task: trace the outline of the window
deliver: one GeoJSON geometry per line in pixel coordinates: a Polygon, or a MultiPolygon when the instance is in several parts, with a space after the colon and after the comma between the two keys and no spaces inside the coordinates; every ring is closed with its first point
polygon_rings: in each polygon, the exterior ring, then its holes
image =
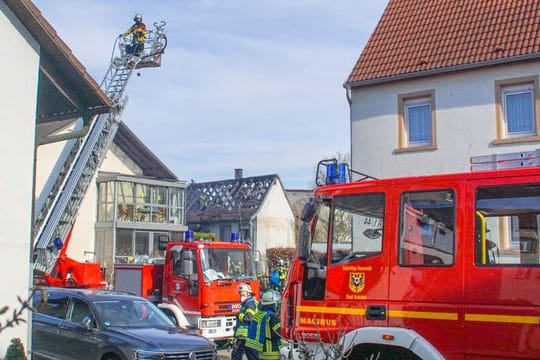
{"type": "Polygon", "coordinates": [[[329,203],[324,202],[319,207],[314,230],[313,230],[311,246],[311,254],[317,258],[320,264],[327,265],[327,246],[330,217],[330,210],[329,203]]]}
{"type": "Polygon", "coordinates": [[[398,151],[424,150],[436,148],[435,129],[435,114],[434,91],[416,93],[399,95],[398,99],[399,107],[398,111],[399,127],[398,138],[398,151]]]}
{"type": "Polygon", "coordinates": [[[88,304],[78,299],[73,299],[70,307],[68,319],[69,319],[73,322],[78,323],[82,323],[85,318],[90,318],[92,321],[92,326],[95,327],[94,319],[89,307],[88,304]]]}
{"type": "Polygon", "coordinates": [[[143,184],[136,184],[136,205],[137,213],[136,217],[137,221],[142,222],[150,222],[150,186],[143,184]]]}
{"type": "Polygon", "coordinates": [[[170,188],[169,191],[170,196],[169,203],[169,222],[173,224],[182,224],[184,220],[183,217],[184,193],[184,189],[170,188]]]}
{"type": "Polygon", "coordinates": [[[104,222],[109,221],[113,221],[114,215],[114,199],[113,195],[114,191],[114,183],[99,183],[99,197],[98,204],[99,202],[98,211],[98,221],[104,222]]]}
{"type": "Polygon", "coordinates": [[[479,188],[476,192],[475,213],[476,264],[481,265],[517,265],[540,264],[540,253],[538,241],[540,237],[540,184],[532,185],[516,185],[479,188]]]}
{"type": "Polygon", "coordinates": [[[123,181],[117,183],[117,200],[118,204],[117,219],[119,221],[134,221],[134,183],[123,181]]]}
{"type": "Polygon", "coordinates": [[[401,195],[400,216],[399,259],[399,265],[408,265],[437,266],[450,265],[454,263],[455,223],[455,201],[453,191],[445,190],[441,191],[408,192],[401,195]]]}
{"type": "Polygon", "coordinates": [[[129,227],[137,223],[169,224],[176,225],[181,225],[184,221],[184,213],[185,187],[166,186],[158,184],[148,184],[136,183],[128,180],[106,181],[98,178],[98,222],[111,222],[115,220],[123,227],[129,227]]]}
{"type": "Polygon", "coordinates": [[[363,258],[376,255],[381,253],[382,247],[384,216],[384,194],[362,194],[349,196],[337,197],[334,200],[331,222],[331,248],[331,262],[334,264],[338,263],[343,264],[363,258]]]}
{"type": "Polygon", "coordinates": [[[35,299],[38,301],[34,305],[38,312],[51,316],[63,319],[66,315],[69,300],[69,296],[66,295],[56,294],[48,292],[46,300],[40,297],[35,299]]]}
{"type": "Polygon", "coordinates": [[[496,81],[497,138],[496,143],[502,143],[526,141],[538,141],[538,129],[540,124],[538,118],[538,106],[539,101],[538,80],[536,76],[522,78],[496,81]]]}
{"type": "Polygon", "coordinates": [[[166,215],[167,215],[167,187],[152,187],[152,206],[151,210],[152,214],[152,223],[163,223],[167,221],[166,215]]]}

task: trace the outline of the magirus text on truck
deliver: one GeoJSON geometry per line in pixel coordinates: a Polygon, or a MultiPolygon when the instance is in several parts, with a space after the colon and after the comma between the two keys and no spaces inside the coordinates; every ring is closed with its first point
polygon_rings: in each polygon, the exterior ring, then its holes
{"type": "Polygon", "coordinates": [[[282,330],[291,344],[282,351],[294,358],[407,359],[536,359],[540,358],[540,191],[540,166],[463,173],[349,182],[351,173],[345,165],[340,173],[337,162],[325,162],[322,167],[332,167],[328,185],[318,187],[303,212],[298,249],[287,280],[282,303],[282,330]]]}

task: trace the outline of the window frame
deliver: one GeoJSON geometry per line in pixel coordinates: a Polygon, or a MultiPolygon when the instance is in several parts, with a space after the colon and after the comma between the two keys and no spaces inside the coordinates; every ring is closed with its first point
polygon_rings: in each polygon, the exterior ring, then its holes
{"type": "MultiPolygon", "coordinates": [[[[440,189],[410,190],[403,191],[400,195],[399,220],[399,227],[397,243],[398,247],[398,265],[401,267],[429,267],[434,268],[451,267],[455,265],[457,254],[457,236],[456,232],[457,216],[458,207],[457,202],[457,190],[450,188],[444,188],[440,189]],[[419,224],[414,228],[406,227],[407,211],[408,204],[407,197],[421,195],[426,199],[440,195],[446,196],[451,204],[452,215],[451,217],[452,223],[447,225],[442,221],[430,215],[420,208],[421,212],[415,213],[419,207],[411,206],[413,216],[416,213],[420,217],[407,219],[412,220],[430,220],[419,224]],[[451,234],[451,252],[447,252],[448,248],[444,248],[437,245],[444,242],[444,238],[439,243],[437,236],[441,229],[444,229],[451,234]],[[415,238],[413,234],[411,238],[417,241],[410,241],[405,232],[409,232],[415,229],[420,230],[421,238],[415,238]],[[425,233],[434,242],[430,243],[424,243],[423,224],[427,226],[426,228],[430,231],[425,233]],[[415,262],[406,255],[420,255],[423,262],[415,262]],[[443,254],[452,260],[450,262],[444,262],[443,254]],[[441,254],[437,258],[437,251],[441,254]],[[434,261],[437,259],[441,261],[434,261]]],[[[427,209],[424,205],[423,209],[427,209]]]]}
{"type": "Polygon", "coordinates": [[[418,151],[433,150],[437,149],[436,130],[436,119],[435,96],[435,90],[427,90],[425,91],[402,94],[398,95],[398,146],[395,152],[403,152],[418,151]],[[408,107],[411,105],[417,105],[420,104],[428,104],[430,108],[431,122],[431,138],[429,141],[421,142],[411,142],[410,140],[408,127],[408,107]]]}
{"type": "Polygon", "coordinates": [[[531,76],[499,80],[495,80],[495,95],[496,117],[496,129],[497,131],[496,138],[493,143],[498,144],[519,143],[523,142],[540,141],[540,99],[539,80],[537,75],[531,76]],[[533,95],[533,119],[534,130],[531,132],[522,132],[510,133],[507,131],[508,125],[506,113],[506,95],[505,90],[512,90],[513,92],[522,91],[531,91],[533,95]]]}

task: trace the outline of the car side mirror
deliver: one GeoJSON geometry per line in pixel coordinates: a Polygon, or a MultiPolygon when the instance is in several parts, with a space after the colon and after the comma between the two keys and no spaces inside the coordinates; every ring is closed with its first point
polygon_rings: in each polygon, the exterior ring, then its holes
{"type": "Polygon", "coordinates": [[[87,331],[88,329],[88,331],[92,329],[92,325],[93,321],[92,320],[89,316],[85,316],[82,321],[82,325],[84,326],[87,331]]]}

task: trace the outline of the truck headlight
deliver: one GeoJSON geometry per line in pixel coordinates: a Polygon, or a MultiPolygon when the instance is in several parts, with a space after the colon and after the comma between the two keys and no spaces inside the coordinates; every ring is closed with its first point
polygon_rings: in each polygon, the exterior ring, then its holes
{"type": "Polygon", "coordinates": [[[200,327],[203,328],[213,328],[220,327],[220,325],[221,321],[217,319],[212,319],[214,320],[202,320],[200,321],[201,325],[200,327]]]}
{"type": "Polygon", "coordinates": [[[163,352],[157,351],[146,350],[140,349],[138,349],[133,351],[133,358],[136,360],[164,360],[165,356],[163,352]]]}

